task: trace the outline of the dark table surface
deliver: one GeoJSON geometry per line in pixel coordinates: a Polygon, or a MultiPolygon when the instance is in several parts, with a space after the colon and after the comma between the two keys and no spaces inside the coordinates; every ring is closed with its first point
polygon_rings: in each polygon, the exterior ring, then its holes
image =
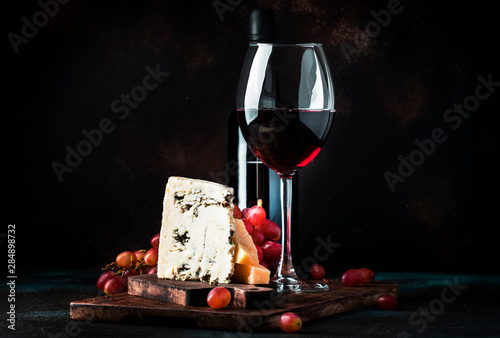
{"type": "MultiPolygon", "coordinates": [[[[306,322],[296,335],[304,337],[394,337],[420,336],[425,337],[500,337],[500,275],[450,273],[442,274],[419,272],[377,272],[377,280],[396,281],[399,285],[399,308],[391,311],[383,311],[374,306],[350,311],[325,318],[306,322]]],[[[11,294],[8,278],[1,286],[4,318],[0,328],[0,337],[213,337],[246,337],[250,334],[210,330],[204,330],[186,327],[136,325],[75,321],[69,318],[69,302],[95,297],[101,295],[94,284],[100,271],[90,270],[45,270],[25,271],[16,275],[15,288],[11,294]],[[15,297],[15,331],[9,329],[9,295],[15,297]]],[[[291,335],[277,330],[251,335],[258,337],[281,337],[291,335]]]]}

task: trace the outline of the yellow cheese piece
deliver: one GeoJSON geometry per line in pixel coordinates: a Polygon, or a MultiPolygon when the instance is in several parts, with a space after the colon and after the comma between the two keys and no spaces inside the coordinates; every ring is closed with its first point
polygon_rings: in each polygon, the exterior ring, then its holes
{"type": "Polygon", "coordinates": [[[233,242],[235,246],[235,251],[234,262],[236,263],[248,265],[258,265],[259,261],[258,257],[257,250],[250,234],[248,233],[244,224],[240,219],[235,219],[235,226],[236,230],[233,238],[233,242]]]}
{"type": "Polygon", "coordinates": [[[260,265],[250,265],[240,264],[236,263],[234,267],[234,273],[231,279],[232,283],[257,284],[269,284],[270,280],[270,270],[260,265]]]}
{"type": "Polygon", "coordinates": [[[235,246],[235,253],[234,260],[235,262],[233,275],[230,280],[234,283],[255,284],[269,284],[270,278],[270,270],[260,265],[256,248],[251,236],[249,235],[243,222],[239,219],[235,219],[235,233],[233,237],[233,242],[235,246]]]}

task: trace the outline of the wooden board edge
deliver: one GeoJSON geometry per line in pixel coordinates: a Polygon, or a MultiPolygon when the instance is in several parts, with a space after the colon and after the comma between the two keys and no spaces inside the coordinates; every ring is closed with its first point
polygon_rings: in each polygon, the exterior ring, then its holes
{"type": "MultiPolygon", "coordinates": [[[[70,318],[74,320],[119,323],[165,325],[198,327],[204,329],[213,329],[243,333],[245,334],[272,330],[279,327],[279,319],[282,314],[290,310],[286,307],[272,309],[271,303],[263,306],[262,311],[250,310],[250,314],[229,313],[224,311],[214,312],[209,316],[200,311],[179,314],[177,310],[142,308],[138,306],[123,307],[119,305],[92,303],[101,301],[107,296],[102,296],[79,301],[70,302],[70,318]]],[[[319,302],[312,307],[309,303],[292,310],[299,315],[305,323],[306,322],[365,307],[376,305],[377,298],[383,294],[390,294],[398,298],[399,287],[397,283],[382,282],[379,288],[368,291],[361,301],[357,300],[354,294],[338,299],[319,302]],[[342,304],[338,307],[332,306],[334,304],[342,304]]],[[[123,297],[132,305],[139,297],[125,294],[116,297],[123,297]]]]}

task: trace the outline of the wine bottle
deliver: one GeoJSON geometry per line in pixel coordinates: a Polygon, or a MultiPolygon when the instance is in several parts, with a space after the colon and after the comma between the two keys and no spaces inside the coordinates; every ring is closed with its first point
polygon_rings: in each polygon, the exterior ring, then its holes
{"type": "MultiPolygon", "coordinates": [[[[229,114],[227,126],[227,152],[226,167],[228,170],[229,185],[235,189],[235,203],[241,208],[250,207],[256,204],[260,198],[263,202],[263,206],[267,213],[267,217],[279,224],[281,223],[280,183],[278,175],[266,166],[251,152],[246,143],[240,130],[237,118],[236,109],[233,109],[229,114]]],[[[273,43],[275,40],[274,11],[267,9],[255,9],[249,12],[248,31],[248,43],[273,43]]]]}

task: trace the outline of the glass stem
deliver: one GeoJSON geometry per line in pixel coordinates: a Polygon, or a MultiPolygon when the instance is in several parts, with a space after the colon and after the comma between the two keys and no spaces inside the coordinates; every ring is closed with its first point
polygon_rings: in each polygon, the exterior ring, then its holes
{"type": "Polygon", "coordinates": [[[288,277],[297,278],[292,259],[291,241],[292,231],[292,219],[291,215],[292,209],[292,177],[287,176],[285,177],[281,177],[281,194],[282,216],[282,253],[279,266],[278,266],[275,278],[288,277]]]}

